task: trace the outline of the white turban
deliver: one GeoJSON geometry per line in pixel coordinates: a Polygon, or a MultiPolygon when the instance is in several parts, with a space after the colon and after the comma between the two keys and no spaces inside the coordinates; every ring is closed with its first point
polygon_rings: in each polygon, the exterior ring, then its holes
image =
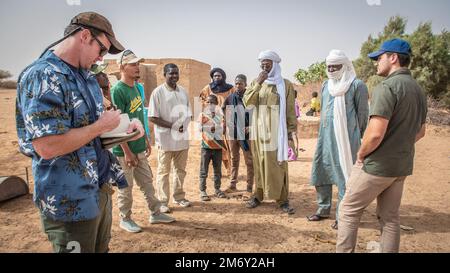
{"type": "Polygon", "coordinates": [[[332,49],[326,59],[327,66],[328,65],[336,65],[348,63],[349,61],[348,57],[347,57],[343,51],[335,49],[332,49]]]}
{"type": "Polygon", "coordinates": [[[341,96],[345,94],[356,77],[356,74],[352,63],[343,51],[334,49],[335,50],[331,50],[326,60],[326,65],[343,65],[342,69],[336,74],[330,73],[327,68],[327,74],[330,80],[328,82],[328,86],[331,96],[341,96]]]}
{"type": "Polygon", "coordinates": [[[279,56],[276,52],[269,50],[265,50],[267,51],[263,51],[259,54],[258,59],[259,61],[266,60],[264,59],[270,60],[274,62],[279,63],[281,62],[281,58],[279,56]]]}
{"type": "Polygon", "coordinates": [[[275,85],[280,98],[279,113],[278,133],[277,160],[280,162],[288,160],[288,136],[287,132],[286,103],[286,89],[284,79],[282,78],[280,65],[281,59],[277,53],[271,50],[267,50],[260,53],[258,57],[259,61],[265,60],[269,60],[273,61],[272,69],[269,73],[265,83],[271,85],[275,85]]]}

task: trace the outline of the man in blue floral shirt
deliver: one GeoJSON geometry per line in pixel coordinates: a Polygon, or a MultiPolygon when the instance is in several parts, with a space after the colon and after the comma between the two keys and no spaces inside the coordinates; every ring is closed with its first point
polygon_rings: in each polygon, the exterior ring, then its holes
{"type": "MultiPolygon", "coordinates": [[[[116,40],[110,22],[102,15],[92,12],[87,12],[76,15],[65,30],[64,37],[52,45],[61,44],[53,51],[47,51],[37,60],[22,72],[18,81],[16,109],[16,122],[20,148],[21,152],[33,158],[32,163],[34,182],[34,200],[40,211],[43,227],[56,252],[67,252],[71,250],[85,252],[107,252],[110,236],[112,215],[111,194],[111,184],[117,184],[119,188],[127,186],[122,170],[116,159],[109,151],[102,148],[99,136],[117,127],[120,121],[120,111],[103,111],[102,94],[95,77],[89,70],[94,63],[101,60],[106,53],[117,54],[124,50],[123,46],[116,40]]],[[[128,132],[137,129],[141,133],[134,138],[141,138],[144,132],[141,123],[132,123],[128,132]]]]}

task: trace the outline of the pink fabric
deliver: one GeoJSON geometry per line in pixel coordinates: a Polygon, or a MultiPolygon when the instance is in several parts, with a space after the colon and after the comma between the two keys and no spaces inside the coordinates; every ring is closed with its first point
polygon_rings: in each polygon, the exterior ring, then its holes
{"type": "Polygon", "coordinates": [[[295,99],[295,108],[296,118],[299,118],[300,116],[300,109],[299,105],[297,101],[297,99],[295,99]]]}
{"type": "Polygon", "coordinates": [[[296,161],[297,159],[297,158],[292,148],[290,146],[288,149],[288,160],[291,161],[296,161]]]}

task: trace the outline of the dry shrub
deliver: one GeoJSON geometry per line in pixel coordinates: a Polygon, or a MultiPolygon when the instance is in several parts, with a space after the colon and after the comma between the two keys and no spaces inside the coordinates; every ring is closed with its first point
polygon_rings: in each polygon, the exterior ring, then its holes
{"type": "Polygon", "coordinates": [[[17,83],[16,81],[8,80],[6,81],[0,81],[0,88],[9,89],[16,89],[17,87],[17,83]]]}
{"type": "Polygon", "coordinates": [[[428,111],[427,122],[428,124],[437,125],[445,125],[450,126],[450,111],[442,100],[440,101],[436,100],[429,96],[428,99],[428,111]]]}

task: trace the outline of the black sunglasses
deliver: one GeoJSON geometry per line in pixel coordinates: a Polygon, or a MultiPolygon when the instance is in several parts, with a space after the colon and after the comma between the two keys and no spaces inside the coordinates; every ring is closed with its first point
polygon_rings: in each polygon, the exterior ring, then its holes
{"type": "Polygon", "coordinates": [[[108,52],[109,51],[99,39],[92,34],[92,33],[91,31],[91,35],[94,39],[99,45],[100,46],[100,50],[99,54],[101,57],[105,56],[108,52]]]}

